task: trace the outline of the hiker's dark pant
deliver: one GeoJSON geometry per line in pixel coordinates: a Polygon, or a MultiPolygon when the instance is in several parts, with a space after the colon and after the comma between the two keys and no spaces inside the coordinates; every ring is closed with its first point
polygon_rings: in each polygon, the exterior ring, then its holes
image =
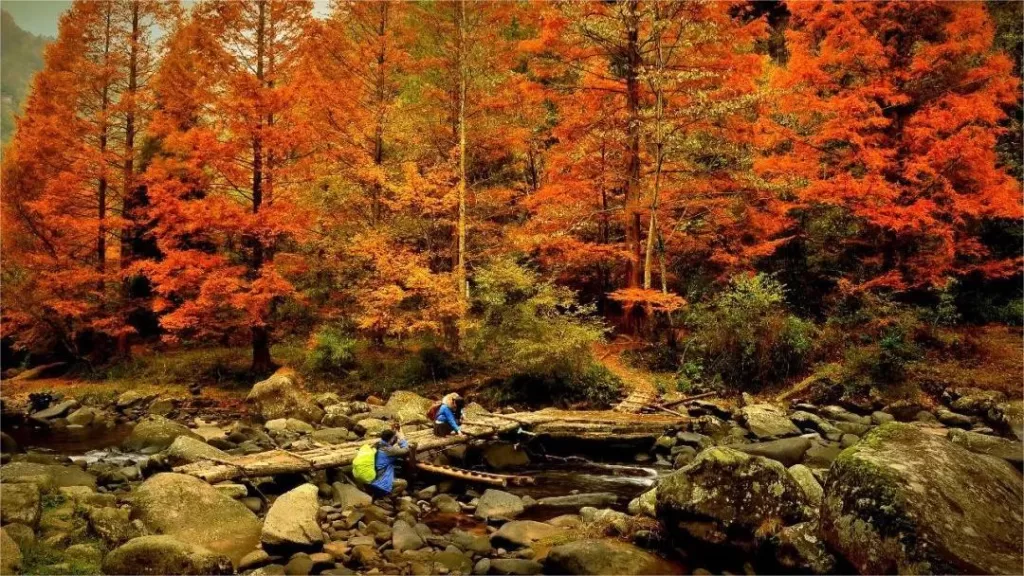
{"type": "Polygon", "coordinates": [[[369,494],[374,500],[378,500],[382,498],[386,497],[391,493],[371,484],[366,485],[366,489],[369,494]]]}
{"type": "Polygon", "coordinates": [[[439,437],[444,437],[449,435],[453,433],[454,431],[448,423],[444,422],[435,422],[434,427],[434,434],[439,437]]]}

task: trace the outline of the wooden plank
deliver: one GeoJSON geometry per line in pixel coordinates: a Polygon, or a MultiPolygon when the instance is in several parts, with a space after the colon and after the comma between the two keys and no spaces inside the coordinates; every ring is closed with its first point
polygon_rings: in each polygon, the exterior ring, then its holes
{"type": "Polygon", "coordinates": [[[656,403],[657,395],[648,391],[634,390],[621,402],[612,410],[622,413],[639,413],[645,407],[656,403]]]}
{"type": "Polygon", "coordinates": [[[525,476],[521,476],[498,474],[461,469],[449,466],[438,465],[422,462],[417,462],[417,468],[426,472],[468,481],[504,487],[510,485],[517,485],[532,484],[535,479],[525,476]]]}

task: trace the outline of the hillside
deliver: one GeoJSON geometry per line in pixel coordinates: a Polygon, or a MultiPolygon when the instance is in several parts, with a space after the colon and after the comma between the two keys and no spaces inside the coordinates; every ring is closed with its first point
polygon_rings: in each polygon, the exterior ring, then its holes
{"type": "Polygon", "coordinates": [[[20,28],[7,11],[2,11],[0,22],[0,114],[2,125],[0,129],[0,139],[4,144],[8,142],[14,130],[14,117],[28,93],[32,76],[43,67],[43,50],[49,39],[45,37],[34,35],[20,28]]]}

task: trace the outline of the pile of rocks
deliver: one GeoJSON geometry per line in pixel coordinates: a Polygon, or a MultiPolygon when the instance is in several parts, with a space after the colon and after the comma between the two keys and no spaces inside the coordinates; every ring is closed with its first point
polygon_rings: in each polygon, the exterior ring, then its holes
{"type": "Polygon", "coordinates": [[[947,405],[930,410],[907,400],[861,411],[845,407],[798,404],[789,408],[753,402],[733,411],[712,402],[698,402],[690,411],[694,418],[688,429],[658,438],[653,451],[662,461],[672,460],[677,471],[661,479],[654,489],[630,503],[630,512],[658,518],[678,545],[684,548],[773,555],[782,569],[823,573],[851,568],[861,572],[1002,572],[1018,570],[1022,564],[1021,549],[1023,500],[1020,467],[1024,448],[1019,437],[1020,401],[1009,402],[998,392],[962,389],[946,394],[947,405]]]}

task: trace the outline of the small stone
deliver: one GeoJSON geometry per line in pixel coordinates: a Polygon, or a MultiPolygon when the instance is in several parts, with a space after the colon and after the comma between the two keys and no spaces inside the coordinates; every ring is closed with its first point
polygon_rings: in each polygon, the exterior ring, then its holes
{"type": "Polygon", "coordinates": [[[215,484],[213,487],[232,498],[238,499],[246,497],[248,493],[247,487],[241,484],[222,482],[224,483],[215,484]]]}
{"type": "Polygon", "coordinates": [[[267,564],[270,560],[270,555],[265,551],[261,549],[257,549],[244,556],[239,562],[238,569],[241,573],[241,571],[252,569],[267,564]]]}
{"type": "Polygon", "coordinates": [[[313,562],[308,554],[299,552],[293,555],[285,566],[285,574],[289,576],[307,576],[312,572],[313,562]]]}

